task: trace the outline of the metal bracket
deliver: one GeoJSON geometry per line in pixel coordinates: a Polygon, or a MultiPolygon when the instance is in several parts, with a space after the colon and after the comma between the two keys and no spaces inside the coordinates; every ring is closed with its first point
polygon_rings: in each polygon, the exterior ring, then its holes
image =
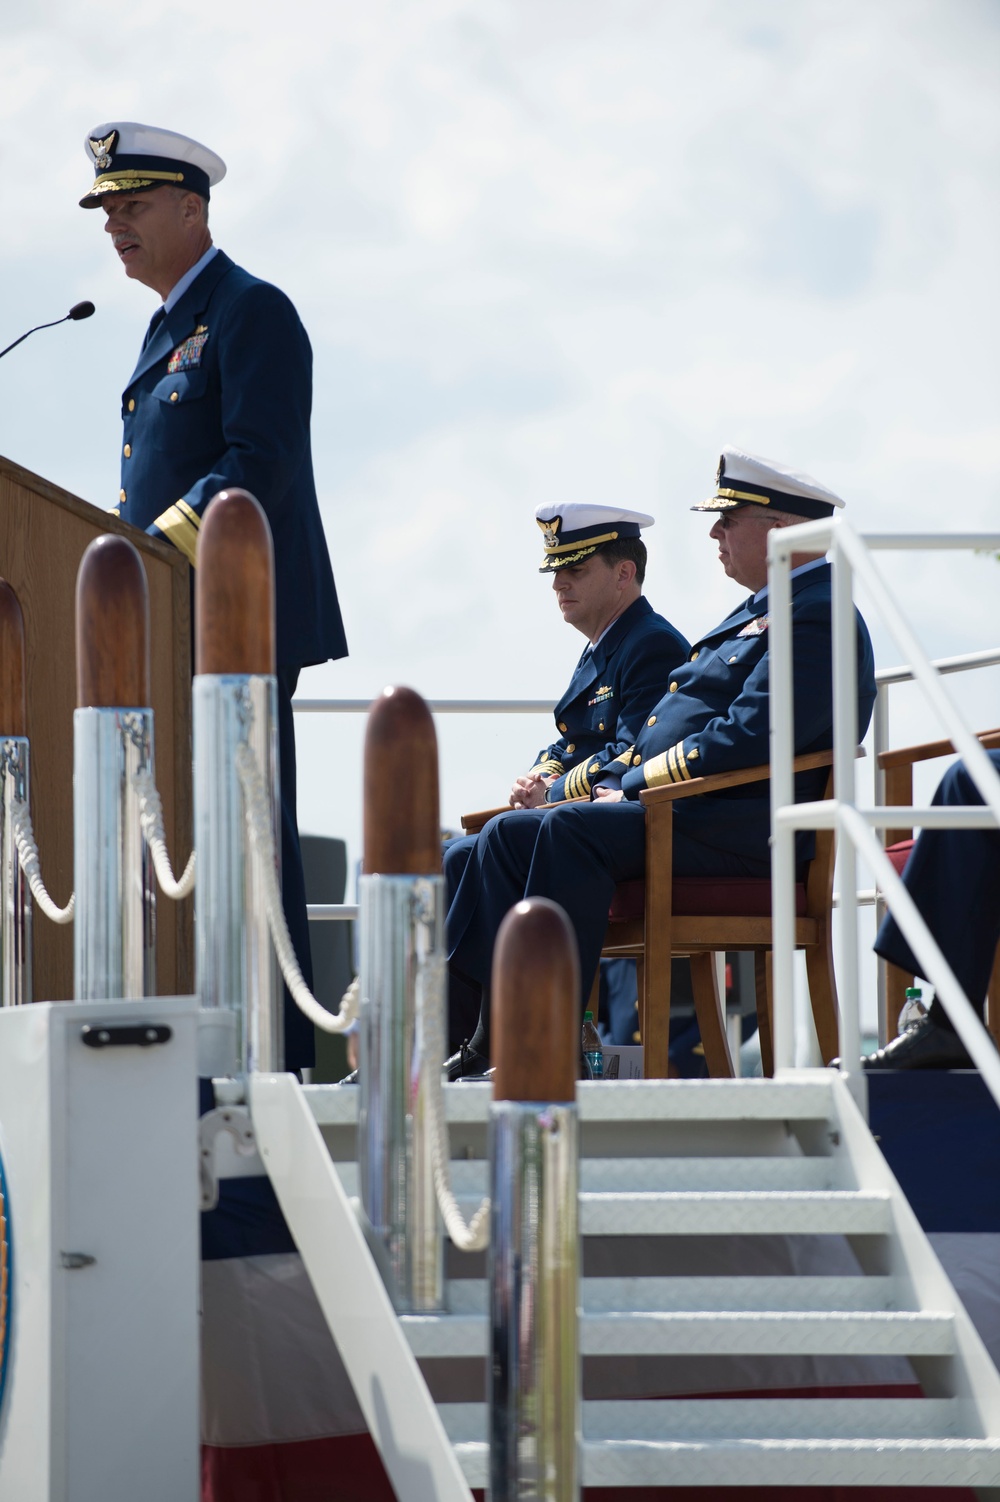
{"type": "Polygon", "coordinates": [[[63,1251],[59,1253],[61,1266],[67,1270],[77,1270],[96,1264],[96,1256],[80,1252],[71,1252],[63,1251]]]}
{"type": "Polygon", "coordinates": [[[172,1036],[172,1028],[164,1024],[128,1024],[122,1025],[94,1026],[84,1025],[81,1030],[82,1041],[88,1047],[98,1049],[109,1047],[135,1046],[143,1048],[168,1043],[172,1036]]]}
{"type": "Polygon", "coordinates": [[[215,1169],[215,1144],[219,1134],[226,1133],[233,1139],[236,1153],[241,1157],[256,1156],[257,1148],[249,1110],[243,1106],[226,1106],[209,1111],[199,1119],[200,1210],[213,1210],[217,1206],[219,1197],[218,1178],[215,1169]]]}

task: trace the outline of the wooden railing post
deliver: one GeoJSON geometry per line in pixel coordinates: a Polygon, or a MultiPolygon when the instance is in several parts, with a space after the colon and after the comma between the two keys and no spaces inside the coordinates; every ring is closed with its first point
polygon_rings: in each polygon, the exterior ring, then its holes
{"type": "Polygon", "coordinates": [[[0,1006],[24,1005],[32,1000],[32,907],[29,887],[22,873],[14,839],[13,817],[15,804],[28,805],[30,790],[30,747],[27,737],[25,635],[23,616],[15,591],[6,581],[0,579],[0,863],[0,1006]]]}
{"type": "Polygon", "coordinates": [[[149,703],[149,606],[147,580],[140,556],[131,543],[119,536],[102,536],[89,545],[79,567],[76,592],[77,708],[74,715],[74,883],[77,901],[74,923],[74,995],[77,1000],[136,998],[155,993],[155,881],[150,851],[141,829],[134,779],[138,773],[154,774],[153,719],[149,703]]]}
{"type": "Polygon", "coordinates": [[[579,1278],[577,1068],[580,1051],[579,968],[575,936],[563,910],[545,898],[533,898],[516,904],[500,926],[493,957],[491,1037],[496,1069],[490,1115],[491,1204],[490,1299],[491,1352],[489,1409],[490,1497],[542,1497],[547,1502],[577,1502],[579,1495],[580,1377],[577,1304],[579,1278]]]}
{"type": "Polygon", "coordinates": [[[426,1036],[444,1037],[441,1015],[444,1003],[444,880],[441,874],[437,749],[433,721],[425,702],[411,688],[390,688],[371,706],[365,742],[364,853],[360,893],[359,1127],[358,1140],[361,1198],[369,1233],[395,1306],[401,1310],[426,1311],[443,1307],[443,1237],[437,1209],[431,1158],[431,1074],[441,1069],[443,1042],[428,1050],[426,1036]],[[425,1012],[423,1026],[418,1025],[418,992],[425,1012]]]}
{"type": "Polygon", "coordinates": [[[242,743],[249,746],[270,798],[270,823],[280,860],[280,822],[273,546],[268,522],[261,506],[247,491],[237,489],[219,492],[208,506],[200,529],[196,569],[193,709],[195,842],[198,863],[195,891],[196,987],[202,1007],[224,1009],[235,1017],[232,1069],[240,1073],[280,1071],[283,1065],[282,993],[278,966],[269,931],[263,885],[252,858],[235,752],[242,743]]]}

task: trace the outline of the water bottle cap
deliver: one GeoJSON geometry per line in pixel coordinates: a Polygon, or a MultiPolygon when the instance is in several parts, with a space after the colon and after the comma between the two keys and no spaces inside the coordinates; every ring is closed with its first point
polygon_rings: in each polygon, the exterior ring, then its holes
{"type": "Polygon", "coordinates": [[[584,1014],[584,1021],[593,1021],[593,1014],[591,1010],[586,1010],[584,1014]]]}
{"type": "Polygon", "coordinates": [[[915,999],[920,999],[922,996],[922,988],[918,987],[907,987],[905,993],[906,1000],[915,999]]]}

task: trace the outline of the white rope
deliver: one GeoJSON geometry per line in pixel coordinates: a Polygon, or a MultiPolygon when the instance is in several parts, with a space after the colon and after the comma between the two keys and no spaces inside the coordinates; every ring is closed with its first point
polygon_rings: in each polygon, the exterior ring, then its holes
{"type": "Polygon", "coordinates": [[[180,880],[175,879],[167,848],[161,799],[152,776],[148,770],[140,770],[134,774],[133,785],[138,798],[140,826],[149,847],[159,885],[167,897],[177,901],[182,900],[193,890],[195,883],[196,854],[193,849],[180,880]]]}
{"type": "Polygon", "coordinates": [[[28,804],[20,800],[16,800],[11,804],[13,833],[21,869],[40,908],[54,923],[62,925],[72,921],[75,908],[75,892],[64,908],[59,907],[48,894],[41,877],[39,853],[36,845],[28,804]]]}
{"type": "Polygon", "coordinates": [[[417,969],[415,992],[417,1024],[422,1041],[421,1052],[425,1067],[432,1170],[437,1200],[449,1237],[458,1249],[464,1251],[480,1251],[488,1245],[490,1228],[490,1199],[484,1198],[470,1221],[466,1223],[452,1191],[447,1129],[445,1120],[442,1072],[433,1062],[443,1057],[442,1002],[445,992],[444,956],[438,952],[423,958],[417,969]]]}
{"type": "Polygon", "coordinates": [[[358,984],[355,980],[344,994],[337,1014],[330,1013],[314,997],[305,982],[297,961],[283,912],[271,820],[270,802],[265,785],[250,748],[244,741],[236,748],[235,761],[244,797],[250,842],[262,883],[269,928],[284,979],[293,1000],[314,1025],[328,1033],[342,1033],[348,1030],[358,1015],[358,984]]]}

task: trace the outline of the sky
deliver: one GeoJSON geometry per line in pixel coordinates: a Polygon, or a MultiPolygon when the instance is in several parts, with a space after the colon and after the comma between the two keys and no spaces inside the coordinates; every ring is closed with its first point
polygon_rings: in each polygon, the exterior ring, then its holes
{"type": "MultiPolygon", "coordinates": [[[[76,206],[93,175],[82,143],[95,124],[122,119],[166,125],[205,141],[229,164],[210,211],[216,244],[293,297],[315,347],[313,461],[352,655],[303,675],[300,694],[370,699],[388,683],[408,683],[429,697],[559,697],[584,642],[559,616],[539,563],[535,505],[569,499],[620,504],[653,513],[647,595],[692,640],[712,627],[740,597],[719,566],[706,519],[686,509],[710,493],[721,446],[731,442],[806,470],[843,496],[857,532],[1000,531],[999,277],[1000,7],[996,0],[388,0],[266,5],[257,0],[147,0],[107,21],[64,0],[41,0],[6,17],[0,61],[0,157],[8,205],[0,221],[0,346],[86,297],[98,305],[95,318],[37,334],[0,365],[0,452],[99,506],[112,506],[119,488],[120,396],[157,297],[125,277],[95,215],[76,206]]],[[[881,566],[933,656],[1000,645],[999,566],[990,556],[891,553],[881,566]]],[[[551,731],[546,717],[441,721],[442,821],[500,801],[551,731]]],[[[363,718],[299,718],[300,824],[306,832],[343,835],[359,857],[363,718]]],[[[941,733],[914,689],[893,698],[893,742],[903,744],[941,733]]],[[[954,690],[974,724],[1000,721],[1000,672],[993,670],[954,690]]],[[[876,617],[868,614],[880,667],[904,660],[876,617]]]]}

